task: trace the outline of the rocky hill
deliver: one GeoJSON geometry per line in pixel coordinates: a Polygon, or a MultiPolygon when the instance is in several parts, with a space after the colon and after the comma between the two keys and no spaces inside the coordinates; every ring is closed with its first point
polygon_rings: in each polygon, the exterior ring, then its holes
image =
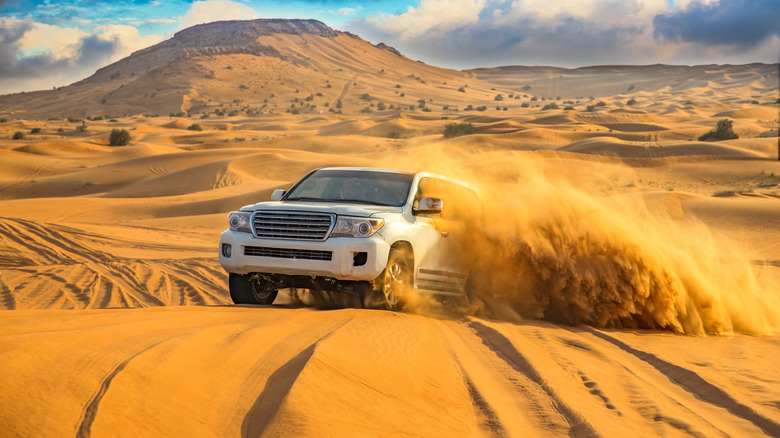
{"type": "MultiPolygon", "coordinates": [[[[257,112],[285,111],[295,107],[299,111],[317,111],[364,107],[379,94],[389,103],[402,104],[401,93],[415,96],[414,104],[420,99],[429,99],[442,92],[432,85],[453,82],[447,91],[455,94],[471,74],[438,68],[408,59],[393,48],[384,44],[373,45],[350,33],[337,31],[316,20],[261,19],[248,21],[225,21],[199,25],[178,32],[171,39],[134,53],[128,57],[98,70],[94,75],[71,85],[55,90],[0,96],[0,113],[16,118],[78,117],[112,115],[198,113],[220,112],[230,106],[257,112]]],[[[485,84],[483,98],[489,94],[485,84]]]]}

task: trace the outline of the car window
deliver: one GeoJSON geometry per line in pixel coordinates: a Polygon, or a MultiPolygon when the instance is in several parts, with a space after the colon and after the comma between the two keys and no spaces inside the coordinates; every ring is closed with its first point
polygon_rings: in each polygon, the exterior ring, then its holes
{"type": "Polygon", "coordinates": [[[413,178],[413,174],[354,170],[323,169],[314,172],[294,186],[286,196],[285,200],[294,200],[362,203],[393,206],[401,206],[406,203],[413,178]]]}
{"type": "Polygon", "coordinates": [[[464,186],[449,181],[431,177],[427,177],[421,179],[418,185],[418,189],[415,195],[413,207],[417,208],[421,199],[425,197],[430,197],[442,199],[443,203],[441,217],[448,220],[463,221],[475,216],[481,209],[480,203],[476,193],[464,186]]]}

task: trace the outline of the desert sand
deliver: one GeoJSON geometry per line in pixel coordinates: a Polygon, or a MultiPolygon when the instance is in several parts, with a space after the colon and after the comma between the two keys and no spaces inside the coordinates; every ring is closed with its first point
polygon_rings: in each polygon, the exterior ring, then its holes
{"type": "MultiPolygon", "coordinates": [[[[298,54],[295,63],[253,58],[245,53],[199,58],[187,95],[161,90],[164,99],[190,115],[168,116],[132,111],[145,103],[117,100],[115,117],[90,118],[83,131],[44,93],[8,97],[0,112],[0,214],[0,436],[780,436],[780,173],[776,66],[608,67],[576,70],[512,67],[461,72],[426,67],[342,33],[330,39],[287,34],[262,36],[259,41],[298,54]],[[363,309],[351,298],[285,290],[272,306],[233,306],[215,248],[229,211],[269,198],[273,189],[288,187],[309,170],[333,164],[427,170],[461,178],[482,192],[487,218],[472,231],[483,243],[463,250],[480,269],[480,288],[468,306],[454,308],[420,296],[403,313],[363,309]],[[249,113],[231,94],[244,82],[280,102],[249,113]],[[697,140],[723,118],[732,119],[738,139],[710,142],[697,140]],[[441,135],[447,123],[472,123],[475,134],[451,138],[441,135]],[[298,115],[284,110],[317,90],[326,90],[318,108],[300,105],[298,115]],[[110,147],[107,140],[112,129],[127,129],[133,137],[128,146],[110,147]],[[208,100],[224,94],[224,109],[244,108],[236,114],[213,115],[208,100]],[[243,69],[263,78],[275,74],[297,79],[248,83],[243,69]],[[218,85],[198,83],[203,70],[217,70],[218,85]],[[11,138],[18,130],[28,134],[22,141],[11,138]],[[340,112],[325,111],[341,101],[340,112]],[[469,80],[467,93],[456,89],[469,80]]],[[[74,112],[92,105],[73,94],[107,90],[90,84],[68,90],[74,112]]]]}

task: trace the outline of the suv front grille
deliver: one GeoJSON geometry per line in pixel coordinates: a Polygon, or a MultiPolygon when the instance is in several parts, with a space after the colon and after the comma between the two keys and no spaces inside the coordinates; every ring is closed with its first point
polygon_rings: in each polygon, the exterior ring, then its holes
{"type": "Polygon", "coordinates": [[[295,249],[246,246],[244,252],[245,255],[250,256],[271,257],[275,258],[296,259],[330,261],[332,260],[332,251],[295,249]]]}
{"type": "Polygon", "coordinates": [[[260,238],[302,240],[325,240],[334,224],[335,218],[334,214],[320,213],[277,211],[258,211],[253,216],[253,225],[255,236],[260,238]]]}

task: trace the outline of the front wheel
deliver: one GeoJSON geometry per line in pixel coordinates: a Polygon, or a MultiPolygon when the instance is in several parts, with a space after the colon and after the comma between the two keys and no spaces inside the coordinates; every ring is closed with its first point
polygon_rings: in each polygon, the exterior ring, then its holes
{"type": "Polygon", "coordinates": [[[229,273],[229,287],[231,298],[235,304],[264,304],[262,305],[272,304],[278,294],[278,290],[272,288],[271,284],[259,274],[250,274],[244,275],[229,273]]]}
{"type": "Polygon", "coordinates": [[[375,282],[375,287],[374,292],[382,302],[382,307],[391,310],[398,310],[402,309],[405,303],[405,298],[412,287],[412,270],[408,259],[404,251],[392,247],[389,253],[387,266],[381,275],[375,282]]]}

